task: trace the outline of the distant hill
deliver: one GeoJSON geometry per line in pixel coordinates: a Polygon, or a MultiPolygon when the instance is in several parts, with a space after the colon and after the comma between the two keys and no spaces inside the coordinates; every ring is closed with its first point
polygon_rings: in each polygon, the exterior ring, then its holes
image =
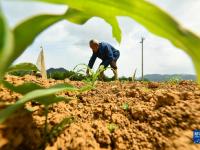
{"type": "Polygon", "coordinates": [[[77,74],[76,72],[67,70],[64,68],[51,68],[47,70],[47,76],[48,78],[52,78],[58,80],[63,80],[67,78],[70,78],[70,80],[80,81],[86,78],[85,77],[85,76],[81,74],[77,74]]]}
{"type": "MultiPolygon", "coordinates": [[[[170,79],[178,77],[179,78],[183,80],[194,80],[192,81],[196,80],[196,75],[188,74],[146,74],[148,75],[144,75],[144,78],[149,80],[152,81],[166,81],[170,79]]],[[[141,78],[142,77],[138,78],[141,79],[141,78]]]]}
{"type": "Polygon", "coordinates": [[[69,71],[64,68],[50,68],[47,70],[47,74],[55,72],[66,72],[69,71]]]}

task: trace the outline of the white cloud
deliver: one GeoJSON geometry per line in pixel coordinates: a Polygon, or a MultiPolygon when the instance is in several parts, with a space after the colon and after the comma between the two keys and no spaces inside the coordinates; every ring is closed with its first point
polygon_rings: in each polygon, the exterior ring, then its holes
{"type": "Polygon", "coordinates": [[[33,15],[44,14],[60,14],[64,13],[67,9],[67,7],[62,5],[55,5],[38,2],[16,1],[10,1],[2,0],[3,7],[2,8],[5,13],[7,19],[10,26],[13,27],[18,23],[23,20],[33,15]]]}

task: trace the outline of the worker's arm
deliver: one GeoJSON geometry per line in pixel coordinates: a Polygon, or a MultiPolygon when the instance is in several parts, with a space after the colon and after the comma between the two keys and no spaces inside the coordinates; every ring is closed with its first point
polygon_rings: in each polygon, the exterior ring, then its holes
{"type": "Polygon", "coordinates": [[[89,68],[92,69],[97,57],[96,54],[93,53],[93,54],[90,59],[88,65],[89,68]]]}
{"type": "Polygon", "coordinates": [[[113,53],[111,47],[107,46],[106,49],[106,57],[107,55],[106,61],[105,59],[102,63],[102,66],[103,64],[105,68],[114,60],[113,53]]]}

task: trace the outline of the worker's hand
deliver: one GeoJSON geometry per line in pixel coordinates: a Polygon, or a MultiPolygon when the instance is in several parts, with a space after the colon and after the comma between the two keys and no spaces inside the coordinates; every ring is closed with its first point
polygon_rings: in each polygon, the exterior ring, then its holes
{"type": "Polygon", "coordinates": [[[103,71],[105,69],[104,65],[100,65],[98,69],[101,71],[103,71]]]}

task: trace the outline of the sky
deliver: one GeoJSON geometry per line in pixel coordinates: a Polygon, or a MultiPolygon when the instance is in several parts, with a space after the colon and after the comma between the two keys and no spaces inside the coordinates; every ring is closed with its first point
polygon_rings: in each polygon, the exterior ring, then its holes
{"type": "MultiPolygon", "coordinates": [[[[73,69],[78,64],[84,63],[87,64],[92,54],[92,52],[88,44],[89,40],[94,38],[100,41],[108,42],[116,48],[120,50],[121,55],[118,61],[119,75],[122,76],[132,76],[136,68],[137,70],[137,76],[141,76],[141,37],[145,37],[144,46],[144,74],[195,74],[195,72],[191,59],[181,50],[175,47],[167,40],[154,35],[149,32],[142,26],[133,20],[127,17],[119,17],[117,18],[122,31],[122,42],[119,44],[112,36],[111,26],[102,19],[95,17],[83,25],[78,25],[65,21],[61,21],[50,27],[40,34],[35,40],[15,62],[15,64],[23,62],[27,62],[36,63],[37,58],[40,51],[40,46],[42,45],[44,49],[46,64],[47,69],[52,67],[57,68],[63,67],[69,70],[73,69]]],[[[67,6],[61,5],[55,5],[36,2],[28,2],[24,1],[20,2],[3,0],[2,3],[3,11],[11,28],[13,28],[23,20],[33,15],[46,13],[57,14],[62,14],[67,10],[67,6]]],[[[200,33],[200,15],[198,15],[200,7],[200,0],[148,0],[159,6],[166,11],[185,27],[199,35],[200,33]]],[[[101,61],[98,59],[94,65],[94,69],[97,68],[101,61]]],[[[111,71],[106,71],[106,75],[111,75],[111,71]]]]}

